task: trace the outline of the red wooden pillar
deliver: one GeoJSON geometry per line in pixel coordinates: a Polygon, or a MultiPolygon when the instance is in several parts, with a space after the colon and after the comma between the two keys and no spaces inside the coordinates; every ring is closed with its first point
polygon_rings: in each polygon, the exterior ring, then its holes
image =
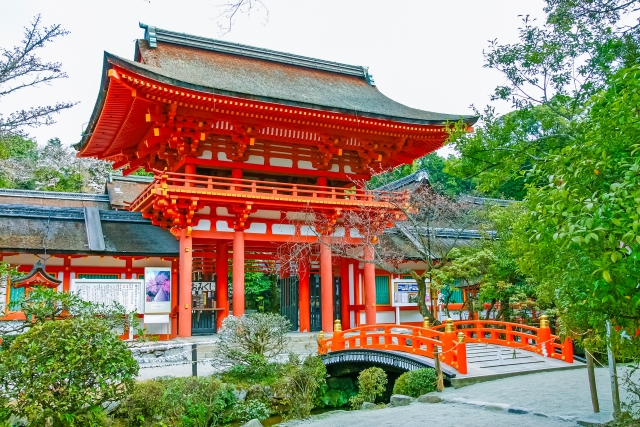
{"type": "Polygon", "coordinates": [[[125,260],[125,265],[126,269],[125,276],[126,279],[132,279],[132,272],[133,264],[132,266],[133,260],[131,257],[127,257],[125,260]]]}
{"type": "Polygon", "coordinates": [[[244,230],[236,230],[234,233],[233,245],[232,286],[232,293],[233,315],[236,316],[242,316],[244,313],[245,304],[244,295],[244,263],[245,259],[244,246],[244,230]]]}
{"type": "Polygon", "coordinates": [[[179,292],[179,259],[173,258],[171,263],[172,277],[172,287],[171,294],[173,295],[172,299],[172,303],[171,330],[171,337],[174,338],[178,335],[178,319],[179,307],[180,305],[177,297],[179,292]]]}
{"type": "Polygon", "coordinates": [[[216,250],[216,308],[222,308],[222,310],[218,311],[217,320],[217,328],[218,330],[222,327],[222,322],[229,314],[228,287],[228,260],[229,256],[228,245],[224,243],[218,243],[216,250]]]}
{"type": "Polygon", "coordinates": [[[65,292],[69,292],[70,290],[71,274],[71,256],[66,256],[64,257],[63,286],[63,291],[65,292]]]}
{"type": "Polygon", "coordinates": [[[305,259],[300,261],[298,268],[299,272],[299,311],[300,323],[299,328],[300,332],[310,332],[310,285],[309,281],[310,279],[309,260],[305,259]]]}
{"type": "Polygon", "coordinates": [[[346,258],[342,258],[340,265],[341,287],[341,314],[342,322],[341,322],[343,330],[350,329],[349,298],[349,290],[350,286],[349,279],[349,270],[350,260],[346,258]]]}
{"type": "Polygon", "coordinates": [[[365,321],[367,325],[372,325],[376,324],[376,303],[375,270],[375,266],[372,262],[374,258],[373,249],[370,245],[365,245],[364,250],[364,284],[365,321]]]}
{"type": "Polygon", "coordinates": [[[322,243],[320,245],[320,268],[321,290],[322,329],[325,333],[329,333],[333,332],[333,288],[332,257],[330,247],[322,243]]]}
{"type": "Polygon", "coordinates": [[[190,337],[192,328],[192,266],[193,262],[192,255],[192,237],[187,234],[187,230],[183,229],[180,233],[179,283],[179,297],[178,320],[178,336],[183,337],[190,337]]]}

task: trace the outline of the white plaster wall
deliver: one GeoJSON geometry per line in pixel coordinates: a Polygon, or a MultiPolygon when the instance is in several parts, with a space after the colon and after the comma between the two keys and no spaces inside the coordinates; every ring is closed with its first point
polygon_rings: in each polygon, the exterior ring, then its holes
{"type": "Polygon", "coordinates": [[[393,311],[386,311],[384,312],[377,312],[376,315],[376,323],[380,324],[383,323],[395,323],[395,312],[393,311]]]}
{"type": "Polygon", "coordinates": [[[5,280],[0,280],[0,313],[3,313],[6,307],[6,298],[7,294],[6,290],[7,284],[6,278],[5,280]]]}
{"type": "MultiPolygon", "coordinates": [[[[12,265],[32,265],[42,259],[33,254],[19,254],[12,256],[7,256],[3,257],[3,261],[12,265]]],[[[46,265],[53,266],[60,266],[64,265],[64,259],[60,257],[52,257],[47,255],[46,265]]],[[[44,254],[38,254],[42,257],[45,258],[44,254]]]]}
{"type": "Polygon", "coordinates": [[[295,233],[295,227],[294,225],[282,224],[273,224],[272,227],[272,234],[277,235],[294,235],[295,233]]]}
{"type": "Polygon", "coordinates": [[[123,259],[116,259],[115,257],[107,256],[102,257],[98,256],[86,256],[88,257],[76,258],[71,258],[71,266],[88,266],[111,267],[126,267],[126,261],[123,259]]]}
{"type": "Polygon", "coordinates": [[[293,166],[293,160],[291,159],[281,158],[275,157],[271,157],[269,160],[269,164],[272,166],[276,166],[290,168],[293,166]]]}
{"type": "Polygon", "coordinates": [[[264,165],[264,162],[265,160],[263,156],[251,155],[250,155],[245,163],[249,164],[253,164],[264,165]]]}
{"type": "Polygon", "coordinates": [[[253,218],[270,219],[277,220],[281,218],[281,213],[280,211],[272,210],[265,210],[259,209],[255,212],[250,214],[248,218],[253,218]]]}
{"type": "Polygon", "coordinates": [[[407,310],[405,311],[401,310],[400,313],[400,322],[421,322],[423,321],[423,317],[419,311],[417,310],[410,310],[412,311],[407,310]]]}
{"type": "Polygon", "coordinates": [[[209,231],[211,228],[211,221],[207,219],[200,219],[197,225],[193,227],[192,226],[192,230],[196,230],[209,231]]]}
{"type": "Polygon", "coordinates": [[[171,258],[165,258],[163,259],[159,257],[151,257],[132,261],[132,267],[136,268],[151,267],[171,267],[171,258]]]}
{"type": "Polygon", "coordinates": [[[208,206],[205,207],[197,211],[196,210],[196,215],[200,214],[201,215],[210,215],[211,211],[210,207],[208,206]]]}
{"type": "Polygon", "coordinates": [[[216,222],[216,230],[219,232],[234,232],[234,230],[228,226],[228,225],[227,221],[219,220],[217,221],[216,222]]]}
{"type": "Polygon", "coordinates": [[[229,214],[228,209],[225,207],[216,207],[216,215],[218,216],[231,217],[234,215],[229,214]]]}
{"type": "Polygon", "coordinates": [[[267,231],[267,227],[266,223],[260,223],[254,222],[250,224],[250,226],[245,231],[245,233],[262,234],[266,234],[267,231]]]}
{"type": "Polygon", "coordinates": [[[315,166],[314,168],[311,161],[302,160],[298,160],[298,168],[303,169],[312,170],[316,170],[315,166]]]}

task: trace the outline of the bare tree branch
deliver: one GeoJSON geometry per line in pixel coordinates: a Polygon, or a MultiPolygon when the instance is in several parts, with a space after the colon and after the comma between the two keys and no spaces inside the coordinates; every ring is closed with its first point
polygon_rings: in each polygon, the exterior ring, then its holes
{"type": "MultiPolygon", "coordinates": [[[[28,28],[24,28],[24,37],[20,44],[10,49],[0,48],[0,101],[6,96],[25,88],[34,87],[40,84],[48,84],[55,80],[69,77],[61,69],[61,64],[56,62],[43,62],[36,52],[55,39],[69,34],[58,24],[43,28],[41,21],[41,15],[36,15],[28,28]]],[[[54,123],[53,114],[72,107],[77,103],[71,102],[59,102],[54,105],[33,107],[26,110],[22,110],[11,113],[6,117],[0,116],[0,139],[23,134],[23,127],[36,127],[54,123]]]]}

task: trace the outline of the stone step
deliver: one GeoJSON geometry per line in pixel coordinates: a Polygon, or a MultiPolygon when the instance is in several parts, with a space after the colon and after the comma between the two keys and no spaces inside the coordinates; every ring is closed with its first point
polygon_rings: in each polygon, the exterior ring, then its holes
{"type": "Polygon", "coordinates": [[[509,366],[510,367],[518,365],[527,365],[544,363],[546,361],[542,360],[529,360],[520,362],[516,359],[516,363],[511,360],[506,360],[502,363],[492,364],[480,365],[480,368],[488,368],[505,367],[509,366]]]}
{"type": "MultiPolygon", "coordinates": [[[[467,358],[468,362],[471,363],[479,363],[497,361],[501,360],[497,357],[493,357],[491,358],[473,359],[467,358]]],[[[504,361],[511,360],[509,361],[517,360],[533,358],[533,356],[527,356],[523,355],[516,358],[515,359],[510,357],[506,358],[503,358],[503,362],[504,361]]]]}

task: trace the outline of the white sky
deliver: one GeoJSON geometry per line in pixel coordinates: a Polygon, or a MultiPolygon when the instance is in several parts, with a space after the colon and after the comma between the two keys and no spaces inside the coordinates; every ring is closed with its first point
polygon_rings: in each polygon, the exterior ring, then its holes
{"type": "MultiPolygon", "coordinates": [[[[90,117],[98,93],[103,63],[103,50],[133,60],[134,40],[143,37],[143,30],[138,27],[138,21],[162,28],[350,64],[369,66],[378,88],[386,95],[411,107],[446,113],[469,114],[471,103],[481,108],[486,105],[495,86],[502,82],[500,73],[484,68],[482,52],[495,37],[501,43],[516,42],[522,14],[543,17],[541,0],[263,0],[269,10],[268,23],[263,12],[255,10],[251,16],[239,15],[231,31],[222,37],[215,18],[221,13],[217,6],[225,0],[66,0],[0,0],[0,47],[9,48],[21,41],[23,28],[35,14],[41,13],[45,25],[59,23],[72,33],[41,51],[44,58],[61,62],[70,78],[2,98],[0,112],[5,113],[33,105],[41,105],[63,101],[79,101],[80,104],[56,117],[57,124],[28,131],[41,144],[51,137],[58,137],[66,144],[76,143],[90,117]]],[[[498,105],[498,111],[507,112],[509,105],[498,105]]]]}

